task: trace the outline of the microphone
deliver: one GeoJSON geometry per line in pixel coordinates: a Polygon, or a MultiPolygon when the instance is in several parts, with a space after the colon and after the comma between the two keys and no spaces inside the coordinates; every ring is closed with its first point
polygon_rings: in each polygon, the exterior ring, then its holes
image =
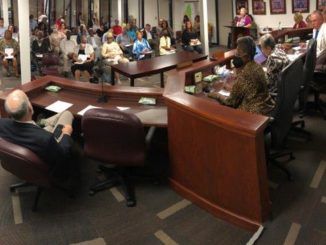
{"type": "Polygon", "coordinates": [[[95,77],[94,75],[93,81],[97,83],[100,83],[101,85],[101,93],[98,99],[97,100],[98,103],[107,103],[108,99],[108,97],[104,92],[104,80],[101,78],[103,74],[103,70],[100,66],[99,68],[94,69],[95,77]]]}

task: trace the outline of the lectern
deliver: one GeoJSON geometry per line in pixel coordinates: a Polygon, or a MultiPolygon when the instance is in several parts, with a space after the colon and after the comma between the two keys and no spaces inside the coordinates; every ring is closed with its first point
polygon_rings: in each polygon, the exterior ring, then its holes
{"type": "Polygon", "coordinates": [[[242,27],[238,27],[233,25],[229,26],[225,26],[226,28],[230,28],[231,32],[231,49],[235,49],[237,45],[236,44],[238,37],[245,36],[246,36],[250,35],[250,31],[249,28],[242,27]]]}

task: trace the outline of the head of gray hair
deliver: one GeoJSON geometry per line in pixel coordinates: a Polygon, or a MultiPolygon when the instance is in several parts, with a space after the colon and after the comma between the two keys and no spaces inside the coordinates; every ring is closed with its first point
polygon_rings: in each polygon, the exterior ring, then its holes
{"type": "Polygon", "coordinates": [[[245,54],[247,54],[251,61],[252,59],[253,61],[256,51],[256,45],[252,37],[248,36],[244,36],[237,39],[237,47],[242,50],[245,54]]]}
{"type": "Polygon", "coordinates": [[[316,16],[320,19],[323,19],[323,15],[321,11],[320,10],[316,10],[312,12],[311,15],[315,15],[316,16]]]}
{"type": "Polygon", "coordinates": [[[274,49],[276,44],[275,41],[275,40],[271,34],[267,34],[263,35],[260,39],[260,45],[264,48],[270,47],[273,50],[274,49]]]}
{"type": "Polygon", "coordinates": [[[21,120],[28,112],[29,100],[25,93],[23,91],[19,90],[15,90],[7,96],[4,106],[5,106],[5,109],[9,116],[16,120],[21,120]]]}

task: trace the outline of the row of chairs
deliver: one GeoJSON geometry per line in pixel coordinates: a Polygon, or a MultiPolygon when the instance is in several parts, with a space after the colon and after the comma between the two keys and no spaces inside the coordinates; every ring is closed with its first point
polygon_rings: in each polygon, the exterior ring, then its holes
{"type": "Polygon", "coordinates": [[[317,43],[315,39],[310,39],[307,51],[304,57],[304,63],[302,58],[299,58],[292,62],[282,70],[280,79],[277,84],[278,92],[276,99],[276,107],[272,118],[271,123],[266,132],[271,134],[271,147],[267,147],[267,158],[269,161],[274,163],[286,173],[290,181],[293,177],[288,169],[277,161],[280,157],[289,156],[289,160],[294,159],[293,153],[289,151],[283,151],[285,142],[290,132],[293,132],[306,139],[306,140],[310,140],[311,136],[310,132],[304,130],[305,124],[303,119],[295,121],[293,119],[297,99],[299,103],[299,109],[303,114],[307,109],[308,100],[307,102],[308,95],[314,80],[316,61],[316,49],[317,43]],[[276,149],[275,153],[271,153],[270,149],[276,149]]]}

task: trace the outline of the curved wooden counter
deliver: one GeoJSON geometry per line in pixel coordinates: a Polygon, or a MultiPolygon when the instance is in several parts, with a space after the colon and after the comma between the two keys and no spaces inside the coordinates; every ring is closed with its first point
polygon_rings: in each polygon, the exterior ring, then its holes
{"type": "Polygon", "coordinates": [[[176,70],[169,72],[168,79],[163,97],[168,108],[168,127],[169,149],[171,170],[170,179],[172,188],[196,204],[223,219],[248,229],[255,230],[268,216],[271,205],[269,197],[264,146],[264,132],[268,118],[223,106],[214,101],[184,93],[184,85],[189,84],[194,72],[210,69],[219,62],[204,60],[196,63],[186,69],[178,71],[176,70]]]}

